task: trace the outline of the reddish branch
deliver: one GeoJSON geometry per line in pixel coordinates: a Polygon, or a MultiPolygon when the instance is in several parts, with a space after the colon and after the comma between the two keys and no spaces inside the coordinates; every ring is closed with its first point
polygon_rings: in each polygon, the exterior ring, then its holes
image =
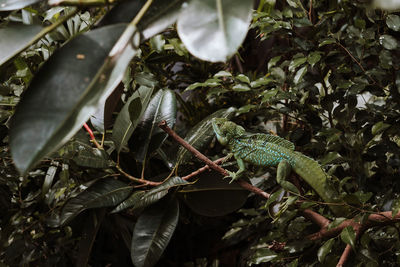
{"type": "Polygon", "coordinates": [[[84,125],[83,125],[86,130],[89,134],[92,141],[95,145],[97,148],[102,149],[102,147],[96,140],[92,130],[90,128],[87,124],[86,122],[84,125]]]}

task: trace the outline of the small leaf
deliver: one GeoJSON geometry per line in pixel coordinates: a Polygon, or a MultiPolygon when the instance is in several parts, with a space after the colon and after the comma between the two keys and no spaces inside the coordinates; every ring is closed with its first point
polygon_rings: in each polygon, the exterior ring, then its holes
{"type": "Polygon", "coordinates": [[[395,31],[399,31],[400,29],[400,17],[397,15],[391,14],[387,16],[386,21],[387,26],[391,29],[395,31]]]}
{"type": "Polygon", "coordinates": [[[335,238],[331,238],[322,245],[319,249],[317,254],[319,262],[323,263],[327,254],[331,252],[331,249],[335,241],[335,238]]]}
{"type": "Polygon", "coordinates": [[[345,227],[342,231],[340,236],[343,242],[352,246],[352,248],[355,248],[355,244],[356,234],[352,226],[345,227]]]}
{"type": "Polygon", "coordinates": [[[281,58],[281,56],[277,56],[275,57],[274,57],[271,59],[270,60],[268,63],[268,70],[269,70],[276,65],[276,64],[281,58]]]}
{"type": "Polygon", "coordinates": [[[379,38],[379,42],[385,49],[392,50],[396,49],[398,46],[397,40],[392,36],[390,35],[384,34],[386,35],[381,35],[379,38]]]}
{"type": "Polygon", "coordinates": [[[214,62],[221,61],[225,61],[236,52],[243,41],[247,33],[251,17],[253,4],[252,1],[233,0],[229,1],[203,0],[194,0],[187,3],[186,7],[181,13],[178,19],[177,26],[179,36],[191,54],[203,60],[214,62]]]}
{"type": "Polygon", "coordinates": [[[246,76],[244,74],[240,74],[235,77],[235,78],[241,82],[248,84],[250,84],[250,79],[246,76]]]}
{"type": "Polygon", "coordinates": [[[382,121],[379,122],[373,125],[373,127],[371,129],[371,133],[374,135],[376,135],[381,133],[391,126],[390,124],[385,123],[382,121]]]}
{"type": "Polygon", "coordinates": [[[237,84],[232,87],[232,90],[237,92],[241,92],[250,91],[250,87],[248,85],[244,84],[240,84],[242,83],[238,84],[237,84]]]}
{"type": "Polygon", "coordinates": [[[308,63],[312,66],[313,66],[318,62],[320,61],[321,57],[321,52],[317,51],[313,51],[315,52],[310,53],[307,58],[308,63]]]}
{"type": "Polygon", "coordinates": [[[299,57],[301,58],[297,58],[291,61],[289,65],[289,71],[293,71],[298,67],[306,62],[307,62],[307,58],[305,57],[299,57]]]}
{"type": "Polygon", "coordinates": [[[259,248],[259,250],[258,248],[252,257],[251,256],[250,263],[253,264],[258,264],[270,262],[278,257],[278,254],[277,254],[268,248],[259,248]]]}
{"type": "Polygon", "coordinates": [[[398,197],[396,197],[393,201],[391,206],[392,216],[393,217],[395,217],[400,211],[400,198],[398,197]]]}
{"type": "Polygon", "coordinates": [[[72,219],[84,210],[93,208],[108,207],[115,206],[128,197],[132,191],[132,187],[129,186],[125,183],[115,179],[111,178],[105,178],[97,181],[92,185],[84,191],[75,197],[70,199],[64,206],[61,212],[60,219],[61,225],[64,224],[72,219]]]}
{"type": "Polygon", "coordinates": [[[305,66],[301,68],[297,71],[293,80],[294,84],[298,84],[302,79],[307,72],[307,66],[305,66]]]}
{"type": "Polygon", "coordinates": [[[320,41],[319,47],[320,47],[331,44],[335,44],[336,42],[337,41],[333,38],[327,38],[329,39],[324,39],[321,43],[320,41]]]}
{"type": "Polygon", "coordinates": [[[131,250],[131,258],[133,263],[136,267],[149,266],[154,266],[161,256],[168,244],[174,232],[178,222],[179,214],[179,205],[177,199],[174,198],[167,201],[161,201],[147,208],[140,216],[135,225],[133,232],[131,250]]]}

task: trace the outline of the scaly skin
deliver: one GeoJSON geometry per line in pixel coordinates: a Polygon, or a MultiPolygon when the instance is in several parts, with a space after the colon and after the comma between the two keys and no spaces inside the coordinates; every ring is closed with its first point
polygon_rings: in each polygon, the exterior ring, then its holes
{"type": "MultiPolygon", "coordinates": [[[[325,202],[332,203],[338,203],[342,202],[338,193],[331,183],[327,175],[316,161],[294,150],[294,146],[291,142],[277,136],[265,134],[254,134],[246,133],[244,128],[224,118],[213,118],[212,125],[217,138],[220,143],[228,147],[237,161],[239,168],[238,172],[228,172],[232,180],[238,179],[245,170],[245,162],[259,166],[278,166],[277,171],[277,182],[286,190],[298,193],[297,187],[285,180],[292,170],[308,183],[325,202]]],[[[337,215],[343,215],[348,212],[346,207],[339,205],[330,205],[331,210],[337,215]]]]}

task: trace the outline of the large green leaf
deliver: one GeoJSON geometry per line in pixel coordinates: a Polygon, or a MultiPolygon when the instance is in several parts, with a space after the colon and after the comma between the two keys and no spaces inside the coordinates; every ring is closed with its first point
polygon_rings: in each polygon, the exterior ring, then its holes
{"type": "MultiPolygon", "coordinates": [[[[201,152],[209,143],[215,135],[212,128],[211,121],[212,118],[231,118],[236,110],[236,108],[230,107],[232,108],[218,110],[205,118],[194,126],[187,134],[184,140],[201,152]]],[[[189,151],[182,147],[180,147],[178,153],[177,159],[177,163],[182,164],[180,163],[185,163],[190,160],[193,156],[189,151]]]]}
{"type": "Polygon", "coordinates": [[[230,184],[228,179],[222,179],[222,175],[212,172],[205,172],[197,176],[197,180],[194,184],[185,186],[180,192],[184,193],[185,203],[195,212],[201,215],[213,217],[214,216],[222,216],[232,212],[242,207],[247,199],[249,192],[240,187],[237,183],[232,183],[230,184]]]}
{"type": "Polygon", "coordinates": [[[249,0],[192,0],[187,4],[186,8],[182,10],[178,19],[177,26],[178,32],[181,39],[189,51],[195,56],[201,59],[213,62],[221,61],[225,61],[235,53],[245,38],[248,30],[252,12],[253,1],[249,0]]]}
{"type": "Polygon", "coordinates": [[[147,208],[140,216],[135,226],[133,233],[131,251],[131,257],[133,264],[137,267],[154,266],[167,246],[173,234],[178,222],[179,214],[179,205],[177,199],[174,198],[167,201],[161,201],[147,208]]]}
{"type": "Polygon", "coordinates": [[[6,11],[20,9],[37,2],[44,1],[42,0],[0,0],[0,11],[6,11]]]}
{"type": "Polygon", "coordinates": [[[162,120],[166,121],[168,126],[172,128],[175,123],[177,110],[176,107],[176,98],[174,92],[165,88],[164,90],[159,90],[152,98],[142,116],[132,139],[133,148],[136,160],[142,162],[164,142],[167,137],[166,133],[157,126],[162,120]]]}
{"type": "MultiPolygon", "coordinates": [[[[182,4],[187,0],[173,0],[169,1],[161,0],[154,0],[152,4],[137,26],[142,32],[144,41],[145,40],[157,34],[175,22],[179,14],[182,4]]],[[[106,25],[118,23],[126,23],[130,22],[143,4],[143,1],[134,1],[122,1],[116,4],[104,17],[100,22],[99,25],[106,25]]]]}
{"type": "Polygon", "coordinates": [[[138,52],[131,45],[139,45],[139,40],[131,41],[132,37],[138,35],[135,27],[118,24],[97,29],[79,36],[57,51],[45,64],[33,80],[30,86],[24,95],[13,117],[10,132],[10,144],[15,165],[21,173],[25,173],[44,156],[53,151],[68,140],[97,109],[98,105],[104,101],[121,80],[124,72],[131,59],[138,52]],[[100,70],[93,66],[101,66],[100,70]]]}
{"type": "Polygon", "coordinates": [[[17,23],[11,23],[0,28],[0,65],[7,61],[15,55],[27,48],[27,45],[31,44],[31,40],[34,39],[37,34],[39,34],[43,27],[39,25],[25,25],[17,23]]]}
{"type": "Polygon", "coordinates": [[[64,224],[72,219],[84,210],[93,208],[108,207],[116,206],[117,205],[129,196],[133,189],[125,183],[115,179],[111,178],[105,178],[97,181],[91,186],[77,196],[69,200],[65,205],[62,210],[60,217],[60,224],[64,224]]]}
{"type": "Polygon", "coordinates": [[[150,100],[153,90],[154,89],[146,86],[141,86],[127,101],[121,110],[117,117],[113,128],[112,135],[112,139],[117,147],[117,151],[120,152],[126,145],[137,125],[150,100]],[[135,104],[136,109],[139,116],[134,120],[131,119],[130,111],[129,109],[132,103],[135,104]]]}

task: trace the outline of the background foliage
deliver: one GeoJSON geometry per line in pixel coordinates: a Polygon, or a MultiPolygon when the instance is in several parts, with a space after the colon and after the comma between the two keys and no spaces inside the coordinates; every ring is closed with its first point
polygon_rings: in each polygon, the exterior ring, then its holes
{"type": "MultiPolygon", "coordinates": [[[[305,183],[295,179],[304,196],[302,207],[296,204],[297,198],[281,190],[275,180],[275,168],[249,168],[246,179],[253,185],[273,195],[268,201],[222,179],[222,175],[212,171],[204,172],[188,180],[184,177],[204,165],[157,127],[162,118],[191,144],[212,159],[222,157],[226,151],[215,141],[210,125],[211,117],[228,117],[252,132],[273,132],[292,141],[301,152],[319,161],[330,175],[352,212],[346,216],[362,223],[366,221],[369,214],[381,211],[399,212],[400,120],[400,80],[399,65],[400,17],[396,10],[379,10],[364,1],[256,1],[247,33],[251,1],[189,1],[189,9],[179,10],[183,1],[173,1],[168,5],[156,0],[137,24],[128,24],[138,13],[145,1],[124,1],[115,6],[79,7],[48,6],[46,1],[0,1],[0,7],[6,6],[0,14],[0,146],[1,167],[0,172],[0,261],[6,265],[35,265],[54,266],[87,265],[149,266],[154,265],[223,266],[268,264],[298,266],[323,264],[336,265],[348,243],[353,247],[348,265],[393,266],[400,264],[399,226],[395,218],[386,225],[377,225],[356,233],[352,227],[346,227],[339,234],[314,240],[307,237],[321,229],[301,213],[304,208],[311,208],[331,221],[329,229],[337,228],[346,218],[336,218],[305,183]],[[222,31],[211,23],[200,29],[196,23],[202,18],[217,17],[216,2],[223,3],[224,18],[242,18],[222,31]],[[87,118],[99,144],[95,145],[86,131],[78,128],[87,118]],[[211,39],[197,37],[198,30],[211,39]],[[123,44],[119,38],[122,33],[128,37],[123,44]],[[215,50],[214,43],[226,44],[215,50]],[[115,55],[112,47],[121,49],[115,55]],[[22,174],[15,169],[13,161],[22,174]]],[[[235,164],[226,163],[223,167],[235,169],[235,164]]],[[[60,1],[73,6],[75,1],[60,1]]]]}

